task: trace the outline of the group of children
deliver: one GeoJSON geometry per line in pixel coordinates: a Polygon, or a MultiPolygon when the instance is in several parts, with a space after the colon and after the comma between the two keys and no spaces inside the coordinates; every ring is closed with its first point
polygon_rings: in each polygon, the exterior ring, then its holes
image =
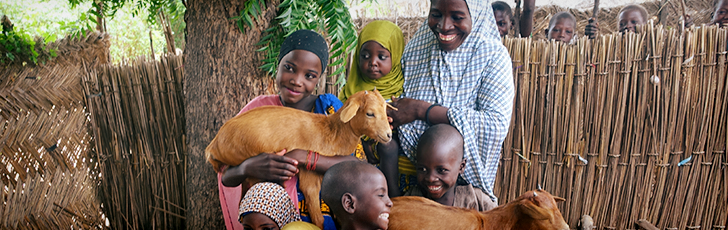
{"type": "MultiPolygon", "coordinates": [[[[387,180],[379,169],[373,165],[362,161],[343,160],[326,169],[322,187],[322,208],[326,215],[325,229],[386,229],[389,210],[392,206],[388,193],[387,180]],[[331,220],[331,213],[336,216],[338,227],[331,220]]],[[[457,177],[467,163],[463,156],[463,138],[453,126],[441,124],[430,127],[422,136],[418,150],[416,167],[418,187],[405,194],[424,196],[446,205],[477,209],[483,211],[494,208],[496,204],[481,190],[473,187],[457,177]]],[[[332,100],[333,95],[327,94],[316,96],[312,95],[313,89],[325,67],[326,54],[320,53],[323,37],[312,31],[301,30],[293,33],[284,41],[279,58],[279,67],[277,75],[277,83],[280,91],[279,95],[261,96],[248,103],[240,113],[262,105],[291,106],[295,108],[326,114],[336,111],[342,103],[321,103],[332,100]],[[330,108],[319,111],[319,105],[330,108]]],[[[404,47],[404,38],[398,26],[388,21],[373,21],[362,29],[356,50],[352,68],[347,82],[338,97],[342,102],[357,91],[378,89],[385,98],[398,97],[402,92],[403,77],[399,66],[404,47]]],[[[296,188],[297,184],[290,184],[290,177],[282,176],[278,181],[286,181],[286,188],[276,183],[264,182],[243,190],[244,197],[240,203],[237,218],[230,217],[231,221],[237,219],[244,229],[318,229],[302,220],[307,220],[301,194],[292,195],[288,188],[296,188]]],[[[222,186],[237,186],[249,175],[242,173],[245,162],[239,166],[230,167],[220,177],[222,186]]],[[[292,154],[285,154],[291,157],[294,167],[309,163],[306,159],[298,159],[292,154]]],[[[231,192],[221,191],[221,198],[230,196],[231,192]]],[[[281,166],[283,171],[291,171],[287,175],[298,171],[281,166]]],[[[230,202],[221,200],[224,206],[233,206],[230,202]]]]}
{"type": "MultiPolygon", "coordinates": [[[[572,14],[566,11],[562,11],[553,15],[545,32],[547,39],[551,39],[567,43],[571,43],[578,37],[576,33],[576,26],[577,20],[572,14]]],[[[649,19],[649,14],[645,8],[640,5],[631,4],[622,8],[618,14],[617,29],[621,32],[629,31],[636,32],[637,26],[645,24],[649,19]]],[[[507,35],[513,23],[511,10],[507,3],[498,1],[493,4],[494,14],[498,25],[498,29],[502,36],[507,35]]],[[[714,9],[712,17],[711,24],[724,25],[728,24],[728,0],[716,0],[714,3],[714,9]]],[[[599,24],[594,19],[590,19],[585,28],[584,34],[590,39],[594,39],[599,33],[599,24]]],[[[521,24],[526,23],[532,23],[533,17],[533,4],[526,0],[524,3],[524,12],[521,18],[521,24]]],[[[525,28],[521,26],[521,36],[526,37],[530,36],[530,27],[525,28]]],[[[687,28],[693,24],[688,14],[684,21],[687,28]]]]}
{"type": "MultiPolygon", "coordinates": [[[[463,181],[459,176],[465,166],[467,160],[463,158],[463,138],[454,126],[439,124],[431,127],[422,135],[417,148],[417,157],[416,164],[418,186],[407,192],[404,196],[421,196],[426,197],[444,205],[484,211],[492,209],[497,206],[483,191],[463,181]]],[[[321,188],[322,200],[338,222],[335,229],[387,229],[389,214],[393,204],[388,195],[387,180],[379,169],[371,164],[361,161],[344,161],[330,167],[324,175],[321,188]]],[[[246,229],[318,229],[315,225],[302,221],[284,188],[276,183],[264,182],[254,185],[249,189],[240,203],[239,220],[246,229]]]]}
{"type": "MultiPolygon", "coordinates": [[[[303,197],[297,187],[295,176],[299,168],[308,167],[324,174],[321,191],[322,211],[327,214],[324,229],[387,229],[389,212],[393,205],[388,194],[394,188],[391,183],[402,185],[409,183],[403,179],[386,177],[375,165],[361,161],[364,154],[359,152],[347,157],[329,158],[321,156],[319,163],[312,166],[305,150],[274,154],[263,154],[249,159],[237,166],[231,166],[219,175],[220,195],[228,229],[319,229],[308,223],[303,197]],[[264,182],[249,186],[242,182],[248,177],[285,184],[285,188],[277,183],[264,182]]],[[[280,94],[260,96],[246,105],[242,112],[264,105],[286,106],[302,110],[325,114],[332,114],[353,94],[360,91],[377,89],[387,99],[400,96],[403,92],[404,79],[401,63],[405,42],[400,28],[390,21],[372,21],[361,30],[348,80],[337,98],[331,94],[317,95],[312,94],[328,62],[328,51],[325,39],[313,31],[299,30],[287,37],[281,47],[276,81],[280,94]]],[[[406,189],[405,196],[423,196],[445,205],[485,211],[498,206],[481,188],[473,187],[460,177],[469,160],[464,157],[464,139],[459,130],[450,124],[430,125],[419,138],[415,152],[414,163],[404,156],[399,159],[400,173],[409,170],[416,183],[406,189]]],[[[575,36],[576,19],[569,12],[560,12],[552,17],[546,32],[549,39],[570,43],[575,36]]],[[[635,27],[648,21],[648,13],[642,6],[628,5],[619,12],[619,31],[635,31],[635,27]]],[[[505,36],[513,25],[511,8],[505,2],[494,2],[492,8],[500,36],[505,36]]],[[[728,0],[717,0],[712,23],[723,25],[728,23],[728,0]]],[[[366,152],[370,159],[378,157],[373,143],[365,138],[358,151],[366,152]]],[[[532,20],[533,0],[525,0],[524,20],[532,20]]],[[[599,30],[598,24],[590,22],[584,33],[591,38],[595,37],[599,30]]],[[[521,35],[530,35],[532,30],[522,29],[521,35]]],[[[532,23],[521,21],[520,25],[531,27],[532,23]]]]}

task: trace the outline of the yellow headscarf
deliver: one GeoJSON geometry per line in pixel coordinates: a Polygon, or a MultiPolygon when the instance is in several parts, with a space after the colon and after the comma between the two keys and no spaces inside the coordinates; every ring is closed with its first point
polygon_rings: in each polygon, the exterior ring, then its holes
{"type": "Polygon", "coordinates": [[[401,69],[401,64],[400,62],[405,44],[401,29],[395,24],[389,21],[383,20],[377,20],[371,22],[364,27],[360,33],[349,75],[346,83],[339,94],[339,98],[343,103],[352,95],[357,92],[364,90],[372,90],[375,88],[380,92],[385,99],[389,99],[393,96],[398,97],[403,91],[404,78],[401,69]],[[390,72],[386,75],[377,80],[373,80],[365,76],[363,76],[359,69],[359,53],[363,44],[372,40],[377,42],[389,51],[391,55],[392,67],[390,72]]]}

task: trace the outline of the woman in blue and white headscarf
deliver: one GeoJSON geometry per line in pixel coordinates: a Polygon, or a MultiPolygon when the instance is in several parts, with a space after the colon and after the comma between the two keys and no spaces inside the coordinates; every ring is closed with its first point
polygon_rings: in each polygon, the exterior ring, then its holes
{"type": "Polygon", "coordinates": [[[402,98],[394,100],[393,104],[399,111],[389,111],[393,126],[399,127],[399,138],[401,150],[410,160],[414,161],[414,155],[419,137],[429,126],[442,123],[449,124],[457,128],[464,138],[464,156],[468,162],[461,177],[474,186],[481,189],[497,204],[497,199],[493,192],[493,188],[503,142],[507,134],[513,109],[514,85],[511,60],[506,48],[502,45],[489,1],[473,0],[431,0],[431,7],[428,19],[407,44],[402,59],[402,64],[405,80],[402,98]]]}

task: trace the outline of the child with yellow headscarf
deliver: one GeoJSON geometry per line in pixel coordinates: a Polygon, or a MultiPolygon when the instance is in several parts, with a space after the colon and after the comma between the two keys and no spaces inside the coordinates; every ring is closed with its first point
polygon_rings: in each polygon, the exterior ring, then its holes
{"type": "MultiPolygon", "coordinates": [[[[339,94],[339,98],[343,103],[353,94],[360,91],[377,89],[388,102],[393,97],[399,97],[403,92],[404,79],[400,64],[405,44],[403,34],[400,28],[392,22],[384,20],[377,20],[369,23],[361,30],[358,41],[348,79],[339,94]]],[[[379,167],[385,172],[388,178],[388,183],[403,190],[416,185],[416,172],[411,162],[403,154],[397,159],[384,159],[380,160],[378,154],[374,151],[377,143],[367,137],[363,137],[363,151],[366,153],[371,163],[380,163],[379,167]],[[388,171],[383,168],[388,168],[395,171],[388,171]]]]}
{"type": "Polygon", "coordinates": [[[343,103],[353,94],[360,91],[377,89],[385,99],[389,100],[393,96],[398,97],[403,91],[404,78],[401,70],[401,66],[400,62],[405,45],[403,35],[401,29],[395,24],[389,21],[383,20],[377,20],[369,23],[362,29],[359,36],[354,58],[347,81],[339,94],[339,98],[343,103]]]}

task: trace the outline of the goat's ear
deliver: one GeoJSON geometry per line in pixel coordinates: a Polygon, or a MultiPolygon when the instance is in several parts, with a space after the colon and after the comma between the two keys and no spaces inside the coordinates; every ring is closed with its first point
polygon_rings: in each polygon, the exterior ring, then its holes
{"type": "Polygon", "coordinates": [[[341,109],[341,112],[340,117],[341,121],[345,123],[350,121],[356,114],[360,106],[360,100],[351,100],[347,101],[349,102],[345,107],[341,109]]]}
{"type": "Polygon", "coordinates": [[[548,210],[544,208],[538,206],[528,199],[523,199],[519,205],[521,212],[525,215],[537,220],[547,219],[551,217],[548,210]]]}
{"type": "Polygon", "coordinates": [[[553,196],[554,200],[557,202],[561,202],[565,201],[565,199],[557,196],[553,196]]]}

